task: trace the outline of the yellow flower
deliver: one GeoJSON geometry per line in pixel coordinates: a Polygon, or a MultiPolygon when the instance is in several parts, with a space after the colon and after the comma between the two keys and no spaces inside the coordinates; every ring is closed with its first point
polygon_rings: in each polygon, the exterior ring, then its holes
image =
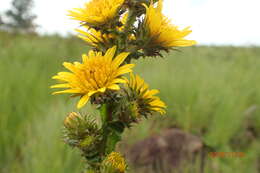
{"type": "Polygon", "coordinates": [[[90,25],[99,26],[104,25],[110,22],[118,15],[118,11],[121,6],[123,5],[124,1],[125,0],[91,0],[90,2],[86,3],[84,8],[75,8],[74,10],[70,10],[68,15],[72,17],[72,19],[78,20],[85,23],[90,25]]]}
{"type": "Polygon", "coordinates": [[[146,10],[146,15],[144,23],[144,25],[149,35],[150,42],[149,45],[155,47],[157,46],[165,48],[190,46],[196,44],[196,41],[183,39],[192,32],[188,27],[182,30],[179,30],[178,27],[170,23],[170,20],[162,14],[162,0],[159,0],[156,8],[154,3],[151,3],[149,7],[146,4],[142,4],[145,6],[146,10]]]}
{"type": "Polygon", "coordinates": [[[161,114],[165,114],[166,112],[165,110],[166,106],[164,102],[160,100],[160,98],[156,96],[153,96],[160,92],[159,91],[155,89],[150,90],[148,85],[140,76],[136,75],[134,76],[131,72],[130,76],[130,80],[127,80],[127,85],[131,90],[134,94],[133,94],[135,98],[137,101],[139,112],[141,114],[145,114],[153,111],[158,112],[161,114]]]}
{"type": "Polygon", "coordinates": [[[104,34],[100,31],[98,31],[92,28],[86,27],[87,31],[85,31],[77,29],[75,30],[79,33],[78,37],[85,41],[91,46],[96,47],[98,48],[100,44],[105,45],[109,45],[110,41],[114,38],[114,35],[110,34],[104,34]]]}
{"type": "Polygon", "coordinates": [[[104,161],[105,165],[107,165],[111,166],[115,169],[119,171],[120,173],[124,173],[126,169],[126,164],[124,159],[121,155],[120,153],[115,152],[111,152],[106,158],[104,161]]]}
{"type": "Polygon", "coordinates": [[[96,93],[103,93],[107,90],[119,90],[120,88],[118,84],[127,82],[122,78],[122,75],[131,72],[134,64],[121,65],[129,54],[128,52],[121,53],[114,58],[116,50],[116,46],[108,49],[104,56],[101,52],[89,51],[88,56],[83,53],[82,58],[83,63],[76,62],[72,63],[64,62],[63,65],[72,72],[60,72],[52,78],[66,83],[64,83],[51,86],[51,88],[68,88],[65,90],[52,93],[54,94],[70,93],[81,97],[77,105],[78,109],[79,108],[83,107],[88,101],[91,96],[96,93]]]}

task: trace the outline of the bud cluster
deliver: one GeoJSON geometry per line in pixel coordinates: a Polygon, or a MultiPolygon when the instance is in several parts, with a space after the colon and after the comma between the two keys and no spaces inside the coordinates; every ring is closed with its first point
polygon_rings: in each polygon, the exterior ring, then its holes
{"type": "Polygon", "coordinates": [[[84,157],[90,161],[94,161],[99,160],[102,158],[98,158],[98,148],[100,147],[102,140],[102,132],[95,121],[88,116],[83,116],[78,113],[72,112],[65,118],[64,123],[64,136],[63,136],[65,143],[73,147],[79,148],[84,156],[84,157]]]}

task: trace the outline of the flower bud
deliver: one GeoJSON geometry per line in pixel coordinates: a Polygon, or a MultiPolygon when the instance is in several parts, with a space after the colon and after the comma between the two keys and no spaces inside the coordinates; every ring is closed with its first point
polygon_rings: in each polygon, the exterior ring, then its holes
{"type": "Polygon", "coordinates": [[[77,121],[82,118],[80,115],[75,112],[71,112],[65,119],[64,122],[64,126],[67,128],[75,128],[77,125],[77,121]]]}

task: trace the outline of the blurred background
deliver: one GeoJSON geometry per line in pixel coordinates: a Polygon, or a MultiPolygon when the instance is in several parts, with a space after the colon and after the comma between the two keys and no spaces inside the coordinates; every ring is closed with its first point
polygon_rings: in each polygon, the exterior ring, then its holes
{"type": "MultiPolygon", "coordinates": [[[[260,173],[260,47],[260,23],[258,23],[260,0],[164,0],[164,12],[173,22],[181,27],[191,26],[193,32],[188,38],[198,41],[199,45],[164,54],[164,58],[149,58],[137,62],[136,70],[152,87],[160,90],[160,96],[168,105],[167,114],[163,116],[155,116],[125,131],[123,141],[118,145],[118,149],[126,155],[133,171],[137,173],[154,172],[230,173],[235,171],[239,173],[260,173]],[[242,153],[243,155],[222,156],[211,155],[210,152],[242,153]]],[[[78,28],[78,23],[71,20],[66,15],[66,11],[75,7],[81,7],[87,0],[0,0],[0,135],[0,173],[62,173],[80,172],[84,165],[78,152],[66,146],[61,139],[62,131],[62,122],[67,113],[73,110],[77,111],[75,107],[76,99],[70,99],[66,96],[52,96],[49,86],[55,82],[50,79],[57,72],[63,69],[61,62],[79,60],[81,55],[89,50],[84,42],[75,37],[74,28],[78,28]]],[[[83,112],[92,112],[91,107],[86,107],[83,112]]]]}

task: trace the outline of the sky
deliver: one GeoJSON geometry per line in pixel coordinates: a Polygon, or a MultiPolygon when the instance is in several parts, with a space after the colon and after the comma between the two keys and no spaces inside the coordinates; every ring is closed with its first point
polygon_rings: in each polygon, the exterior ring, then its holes
{"type": "MultiPolygon", "coordinates": [[[[258,22],[260,17],[260,0],[164,0],[164,6],[163,13],[171,19],[172,23],[179,26],[182,28],[190,26],[193,32],[187,38],[195,40],[200,44],[217,45],[260,45],[260,22],[258,22]]],[[[74,8],[81,7],[88,0],[34,0],[34,7],[33,11],[37,16],[36,23],[41,26],[38,30],[42,33],[59,33],[64,35],[68,33],[75,34],[74,29],[78,27],[78,22],[71,20],[66,15],[68,10],[74,8]]],[[[2,12],[10,7],[11,0],[0,0],[0,12],[2,12]]]]}

